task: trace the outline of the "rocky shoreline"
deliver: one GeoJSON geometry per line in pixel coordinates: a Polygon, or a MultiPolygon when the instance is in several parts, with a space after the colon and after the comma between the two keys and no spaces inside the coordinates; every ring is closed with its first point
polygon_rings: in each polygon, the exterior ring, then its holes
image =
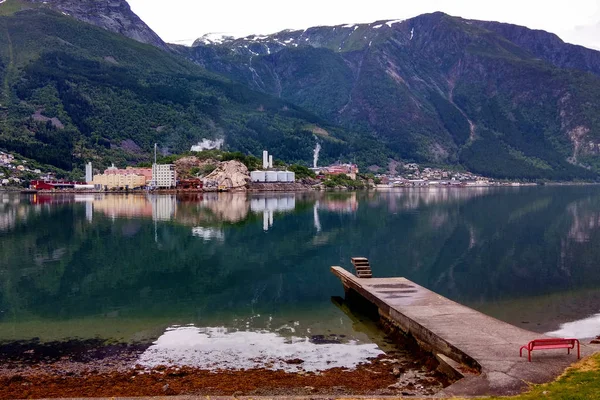
{"type": "Polygon", "coordinates": [[[447,377],[437,370],[435,360],[425,353],[419,354],[413,359],[407,359],[402,351],[388,352],[361,364],[356,369],[334,368],[319,372],[303,371],[302,359],[282,360],[295,368],[295,372],[260,368],[233,370],[210,370],[184,366],[179,367],[159,365],[153,368],[147,368],[136,362],[151,343],[128,344],[105,342],[99,339],[47,343],[33,342],[16,342],[0,344],[0,356],[3,362],[0,368],[0,399],[28,398],[145,396],[184,395],[222,396],[327,395],[363,395],[430,396],[451,383],[447,377]]]}

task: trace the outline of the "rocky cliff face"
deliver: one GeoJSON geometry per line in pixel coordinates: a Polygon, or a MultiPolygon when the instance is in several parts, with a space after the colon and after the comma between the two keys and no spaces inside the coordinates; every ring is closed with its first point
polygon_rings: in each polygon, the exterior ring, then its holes
{"type": "Polygon", "coordinates": [[[157,34],[144,23],[131,9],[127,1],[123,0],[26,0],[27,2],[51,8],[73,17],[81,21],[92,24],[112,32],[119,33],[134,40],[168,50],[168,47],[157,34]]]}
{"type": "Polygon", "coordinates": [[[207,188],[216,188],[223,187],[229,189],[236,189],[245,188],[250,180],[249,172],[246,166],[240,162],[235,160],[221,162],[213,172],[203,178],[204,183],[207,188]]]}

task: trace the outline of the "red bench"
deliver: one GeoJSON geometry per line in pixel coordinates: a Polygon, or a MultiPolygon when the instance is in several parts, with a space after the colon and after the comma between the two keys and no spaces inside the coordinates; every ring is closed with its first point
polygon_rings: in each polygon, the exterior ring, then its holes
{"type": "Polygon", "coordinates": [[[570,350],[575,348],[575,344],[577,347],[577,358],[580,359],[580,345],[579,340],[575,339],[557,338],[552,338],[548,339],[538,339],[531,341],[525,346],[521,346],[520,351],[520,357],[522,357],[522,353],[523,349],[528,350],[528,359],[531,363],[531,352],[534,350],[557,349],[562,349],[566,348],[568,350],[568,354],[570,354],[570,350]]]}

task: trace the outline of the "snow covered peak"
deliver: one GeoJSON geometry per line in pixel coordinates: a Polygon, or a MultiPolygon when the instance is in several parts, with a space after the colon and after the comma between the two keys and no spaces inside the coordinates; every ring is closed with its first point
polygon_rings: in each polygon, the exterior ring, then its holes
{"type": "Polygon", "coordinates": [[[328,48],[337,52],[355,51],[370,46],[375,43],[379,43],[387,37],[395,34],[406,35],[406,39],[412,38],[409,24],[404,24],[405,20],[396,19],[392,20],[380,20],[369,23],[363,23],[341,24],[333,26],[317,26],[299,30],[285,30],[271,34],[254,34],[245,36],[220,33],[213,33],[205,34],[195,42],[193,46],[216,46],[228,48],[232,54],[253,57],[274,54],[286,48],[303,47],[328,48]]]}
{"type": "Polygon", "coordinates": [[[212,33],[207,33],[202,36],[195,41],[194,44],[202,43],[203,44],[221,44],[226,41],[232,41],[236,37],[228,33],[222,32],[210,32],[212,33]]]}

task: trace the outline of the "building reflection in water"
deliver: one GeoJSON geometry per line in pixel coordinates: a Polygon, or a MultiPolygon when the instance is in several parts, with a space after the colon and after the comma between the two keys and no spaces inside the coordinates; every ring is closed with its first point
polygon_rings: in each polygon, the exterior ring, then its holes
{"type": "Polygon", "coordinates": [[[268,231],[273,225],[274,213],[294,211],[296,204],[295,193],[291,194],[283,194],[277,195],[269,194],[264,196],[254,197],[250,199],[250,210],[254,213],[258,214],[262,213],[263,217],[263,230],[268,231]]]}
{"type": "Polygon", "coordinates": [[[318,209],[332,212],[345,213],[355,213],[358,209],[359,203],[357,199],[357,194],[355,191],[350,193],[336,193],[330,196],[324,196],[318,200],[318,209]]]}
{"type": "Polygon", "coordinates": [[[351,193],[336,193],[332,195],[328,195],[322,193],[316,201],[313,207],[313,221],[316,232],[318,233],[322,231],[322,227],[319,215],[320,210],[337,213],[357,213],[359,203],[356,192],[351,193]]]}
{"type": "Polygon", "coordinates": [[[325,193],[209,193],[174,195],[158,195],[141,193],[128,195],[98,194],[48,194],[34,195],[29,198],[29,204],[20,201],[18,197],[3,196],[2,209],[0,213],[0,229],[8,230],[14,226],[17,220],[26,220],[28,213],[36,213],[63,205],[74,203],[83,203],[85,208],[85,218],[88,223],[93,223],[94,215],[100,213],[113,220],[120,219],[152,219],[155,223],[173,221],[181,225],[192,226],[192,235],[205,240],[224,240],[224,233],[218,226],[224,223],[237,223],[248,219],[250,214],[263,214],[263,228],[266,232],[272,227],[278,214],[294,212],[298,201],[312,205],[314,224],[316,231],[322,230],[318,212],[355,213],[358,207],[357,193],[337,193],[332,195],[325,193]]]}
{"type": "Polygon", "coordinates": [[[154,216],[153,205],[146,196],[127,196],[105,195],[93,200],[93,211],[101,213],[111,218],[122,218],[129,219],[141,217],[151,218],[154,216]]]}
{"type": "Polygon", "coordinates": [[[148,198],[152,206],[152,219],[155,221],[170,221],[174,219],[176,215],[177,207],[177,200],[175,195],[149,195],[148,198]]]}
{"type": "MultiPolygon", "coordinates": [[[[247,220],[253,214],[262,214],[262,226],[266,232],[272,227],[277,215],[294,212],[299,203],[311,208],[314,228],[317,233],[327,229],[322,212],[350,214],[357,214],[361,200],[370,208],[383,206],[392,214],[400,212],[418,213],[425,207],[464,203],[475,198],[511,192],[509,189],[480,188],[418,188],[376,193],[337,192],[331,193],[316,192],[306,193],[207,193],[176,195],[131,194],[127,195],[83,194],[40,194],[29,196],[27,202],[12,194],[0,193],[0,231],[9,231],[19,223],[25,223],[33,216],[70,203],[81,203],[84,207],[85,221],[93,224],[94,214],[101,213],[112,219],[148,218],[156,222],[173,221],[191,228],[192,236],[205,240],[224,240],[223,223],[237,223],[247,220]]],[[[564,215],[569,222],[570,228],[562,241],[563,254],[568,253],[568,248],[576,244],[589,242],[600,226],[600,214],[597,207],[599,201],[597,196],[586,196],[582,198],[576,198],[566,205],[564,215]]],[[[528,213],[549,207],[553,197],[541,194],[524,206],[512,210],[509,219],[517,219],[528,213]]],[[[451,209],[441,207],[424,215],[432,229],[438,229],[448,223],[451,209]]],[[[474,226],[468,225],[471,249],[478,243],[477,232],[474,226]]],[[[514,190],[515,195],[528,193],[523,190],[514,190]]]]}

